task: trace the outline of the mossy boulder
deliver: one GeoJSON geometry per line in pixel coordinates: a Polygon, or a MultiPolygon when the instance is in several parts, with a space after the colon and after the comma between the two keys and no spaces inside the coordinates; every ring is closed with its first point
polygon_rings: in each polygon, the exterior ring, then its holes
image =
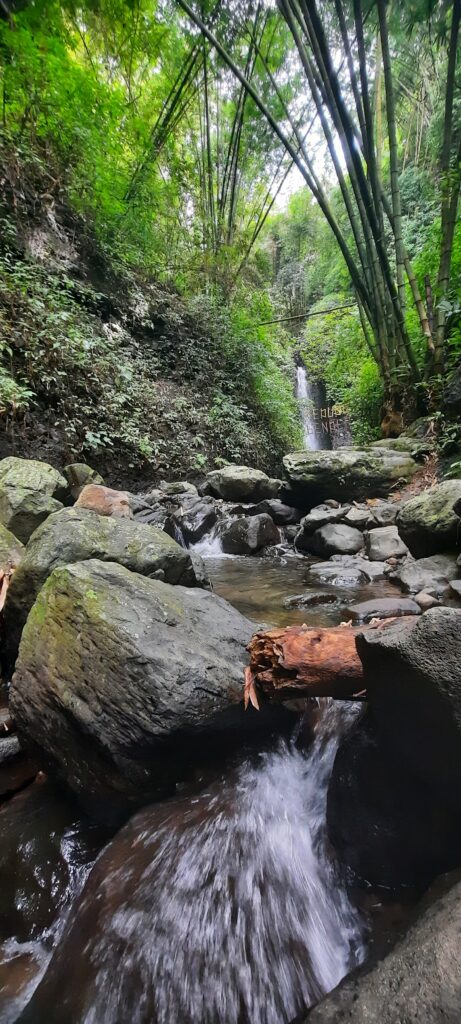
{"type": "Polygon", "coordinates": [[[406,502],[398,514],[397,523],[399,533],[415,557],[419,558],[461,546],[461,520],[454,507],[461,499],[461,480],[447,480],[430,488],[406,502]]]}
{"type": "Polygon", "coordinates": [[[410,481],[417,468],[417,464],[409,454],[391,449],[370,446],[362,449],[344,448],[333,450],[295,452],[287,455],[283,461],[291,492],[303,507],[311,507],[318,502],[330,498],[347,501],[379,496],[387,496],[393,487],[410,481]]]}
{"type": "Polygon", "coordinates": [[[24,550],[24,545],[8,530],[0,524],[0,572],[5,573],[9,573],[12,569],[16,569],[23,556],[24,550]]]}
{"type": "Polygon", "coordinates": [[[64,467],[63,474],[67,480],[73,499],[77,499],[83,487],[89,484],[104,485],[104,480],[100,474],[85,463],[73,463],[64,467]]]}
{"type": "Polygon", "coordinates": [[[26,543],[36,528],[50,515],[63,507],[63,502],[69,498],[69,491],[67,482],[63,476],[49,464],[39,461],[9,457],[0,461],[0,522],[16,536],[22,543],[26,543]]]}
{"type": "Polygon", "coordinates": [[[17,652],[22,629],[37,595],[48,577],[56,567],[95,558],[118,563],[143,576],[159,575],[161,579],[173,585],[180,584],[188,586],[198,586],[190,555],[162,531],[151,525],[130,520],[102,516],[85,508],[69,508],[53,514],[35,532],[26,548],[22,562],[12,578],[5,607],[5,648],[8,662],[12,662],[17,652]]]}
{"type": "Polygon", "coordinates": [[[244,466],[228,465],[207,474],[207,481],[214,495],[228,501],[247,502],[257,502],[267,499],[277,498],[280,490],[280,481],[269,478],[264,472],[244,466]]]}
{"type": "Polygon", "coordinates": [[[246,646],[253,631],[252,624],[228,603],[205,590],[176,587],[138,575],[115,563],[92,560],[55,569],[44,585],[30,613],[23,635],[9,701],[21,740],[47,770],[56,773],[97,816],[115,821],[127,815],[131,809],[167,791],[185,772],[185,764],[195,748],[204,750],[210,734],[222,727],[222,718],[232,706],[241,702],[243,673],[247,661],[246,646]]]}

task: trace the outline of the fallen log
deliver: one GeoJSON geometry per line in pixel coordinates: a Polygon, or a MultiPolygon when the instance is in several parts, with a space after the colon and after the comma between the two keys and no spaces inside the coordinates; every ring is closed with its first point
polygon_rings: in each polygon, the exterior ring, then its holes
{"type": "Polygon", "coordinates": [[[259,698],[269,700],[286,700],[302,697],[363,698],[365,694],[362,665],[356,649],[355,640],[356,634],[372,627],[362,626],[352,627],[348,625],[328,628],[309,627],[305,625],[295,625],[290,627],[273,629],[255,634],[249,643],[250,665],[245,674],[244,698],[246,707],[250,701],[255,707],[259,707],[259,698]]]}

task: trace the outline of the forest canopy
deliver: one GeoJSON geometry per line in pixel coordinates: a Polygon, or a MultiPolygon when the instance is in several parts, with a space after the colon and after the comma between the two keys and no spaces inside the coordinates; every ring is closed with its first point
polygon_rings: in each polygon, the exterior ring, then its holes
{"type": "MultiPolygon", "coordinates": [[[[458,215],[461,143],[459,40],[461,1],[293,0],[266,3],[115,0],[84,3],[2,2],[0,27],[2,172],[12,211],[33,193],[50,215],[64,201],[84,222],[110,266],[178,293],[223,349],[229,380],[239,367],[238,391],[247,407],[264,418],[281,448],[299,444],[299,426],[293,395],[293,352],[302,357],[312,376],[326,384],[328,398],[348,404],[356,440],[377,436],[383,403],[389,415],[440,410],[445,382],[460,361],[461,236],[458,215]]],[[[37,382],[10,362],[11,340],[4,336],[3,407],[27,407],[37,382]]],[[[229,418],[239,426],[239,399],[228,379],[215,391],[213,409],[230,402],[229,418]]]]}

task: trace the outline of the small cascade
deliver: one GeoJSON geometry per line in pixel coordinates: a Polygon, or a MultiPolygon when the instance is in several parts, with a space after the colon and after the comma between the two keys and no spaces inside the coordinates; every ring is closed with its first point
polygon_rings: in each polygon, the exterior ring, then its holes
{"type": "Polygon", "coordinates": [[[243,760],[233,771],[207,785],[199,794],[147,809],[134,817],[106,848],[89,879],[71,926],[27,1020],[58,1020],[50,1011],[65,986],[69,1018],[79,1024],[113,1024],[117,1021],[193,1024],[289,1024],[338,984],[345,974],[364,959],[363,922],[349,897],[340,871],[332,858],[326,835],[327,790],[339,739],[355,719],[358,705],[341,705],[325,700],[319,702],[316,736],[307,757],[293,744],[280,743],[274,751],[243,760]],[[69,975],[69,962],[78,967],[69,975]]]}
{"type": "Polygon", "coordinates": [[[227,557],[223,551],[219,528],[219,523],[210,531],[201,540],[190,546],[190,550],[204,558],[216,558],[227,557]]]}

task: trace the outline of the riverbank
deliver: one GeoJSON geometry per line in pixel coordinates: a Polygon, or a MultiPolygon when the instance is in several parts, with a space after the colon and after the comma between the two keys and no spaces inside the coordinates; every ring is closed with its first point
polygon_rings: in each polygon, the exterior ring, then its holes
{"type": "MultiPolygon", "coordinates": [[[[200,490],[181,480],[136,494],[109,491],[87,467],[66,467],[63,472],[19,459],[0,462],[0,510],[3,522],[3,663],[11,679],[9,735],[16,752],[1,765],[5,776],[27,764],[16,796],[6,787],[0,811],[6,841],[0,872],[12,896],[1,939],[0,1018],[4,1022],[53,1020],[79,1024],[96,1012],[99,1024],[113,1024],[123,1014],[132,1020],[185,1021],[236,1021],[289,1024],[373,952],[387,952],[411,904],[438,873],[461,866],[461,838],[457,833],[458,746],[459,544],[461,485],[451,480],[414,494],[423,452],[414,444],[411,451],[379,454],[379,446],[352,455],[324,452],[289,458],[285,484],[242,466],[212,472],[200,490]],[[271,626],[325,626],[372,621],[357,647],[364,671],[367,702],[358,706],[307,701],[301,725],[298,707],[264,707],[242,711],[243,679],[251,634],[271,626]],[[156,799],[118,831],[133,810],[156,799]],[[366,474],[372,475],[376,494],[367,494],[366,474]],[[273,986],[274,969],[286,980],[273,986]],[[95,854],[111,839],[94,867],[95,854]],[[320,487],[326,500],[314,505],[320,487]]],[[[437,925],[430,941],[444,942],[437,925]]]]}

